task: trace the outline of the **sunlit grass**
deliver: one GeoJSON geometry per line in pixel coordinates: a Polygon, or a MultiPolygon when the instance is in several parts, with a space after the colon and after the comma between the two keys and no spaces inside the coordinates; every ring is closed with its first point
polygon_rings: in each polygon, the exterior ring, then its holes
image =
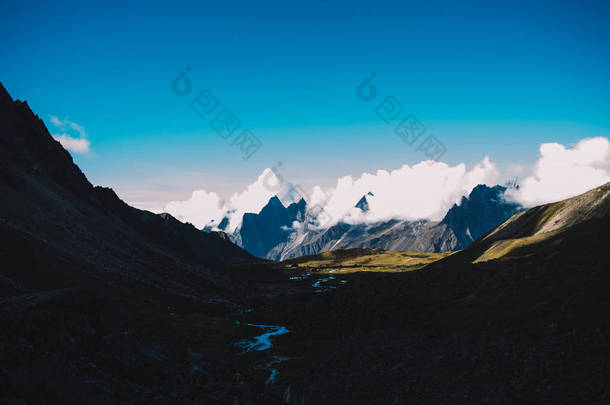
{"type": "Polygon", "coordinates": [[[300,258],[286,261],[285,264],[291,265],[300,269],[305,269],[324,274],[341,274],[359,272],[402,272],[415,270],[449,255],[450,253],[399,252],[364,249],[344,249],[336,251],[326,252],[321,254],[312,256],[307,256],[300,258]]]}
{"type": "Polygon", "coordinates": [[[529,246],[537,244],[557,234],[559,232],[549,232],[521,238],[503,240],[495,242],[480,256],[472,263],[483,262],[496,259],[504,259],[513,258],[519,256],[523,257],[534,253],[533,251],[524,249],[529,246]],[[516,253],[520,250],[519,254],[516,253]]]}

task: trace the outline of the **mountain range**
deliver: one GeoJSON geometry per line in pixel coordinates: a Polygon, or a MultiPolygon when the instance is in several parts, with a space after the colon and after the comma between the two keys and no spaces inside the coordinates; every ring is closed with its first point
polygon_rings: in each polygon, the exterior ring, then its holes
{"type": "MultiPolygon", "coordinates": [[[[228,236],[236,243],[255,256],[279,261],[300,256],[311,255],[335,249],[354,248],[378,248],[395,251],[412,250],[426,252],[444,252],[462,249],[521,209],[518,204],[504,198],[507,187],[479,185],[473,189],[468,197],[463,197],[460,203],[453,206],[441,221],[416,220],[412,221],[396,219],[372,223],[351,224],[340,222],[327,228],[320,229],[310,227],[305,220],[306,202],[302,200],[285,207],[277,197],[271,198],[268,204],[257,214],[245,213],[241,226],[228,236]]],[[[354,205],[364,213],[369,210],[368,198],[374,195],[368,192],[354,205]]]]}

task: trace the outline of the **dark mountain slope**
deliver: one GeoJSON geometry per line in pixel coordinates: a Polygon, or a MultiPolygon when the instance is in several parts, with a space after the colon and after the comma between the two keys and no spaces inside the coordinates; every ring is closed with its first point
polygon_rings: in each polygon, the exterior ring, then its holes
{"type": "Polygon", "coordinates": [[[0,403],[105,403],[132,402],[136,398],[143,402],[175,400],[179,402],[231,402],[237,390],[232,384],[234,363],[228,362],[234,325],[229,315],[238,311],[246,296],[261,294],[259,283],[268,280],[283,280],[276,273],[260,268],[260,261],[232,243],[223,232],[204,233],[165,214],[159,215],[135,209],[122,202],[111,189],[92,186],[59,143],[53,139],[40,119],[32,113],[26,103],[12,100],[0,84],[0,403]]]}
{"type": "MultiPolygon", "coordinates": [[[[158,242],[203,263],[219,263],[236,259],[250,259],[249,255],[229,241],[223,233],[201,233],[190,225],[183,224],[168,215],[161,216],[133,208],[121,201],[111,189],[92,186],[61,145],[53,139],[40,119],[32,113],[26,103],[17,101],[13,102],[3,88],[0,103],[0,123],[2,130],[0,137],[1,172],[4,179],[2,205],[3,217],[15,227],[27,230],[29,226],[36,226],[36,231],[40,236],[46,232],[58,232],[57,227],[47,231],[45,224],[54,225],[58,217],[65,216],[65,227],[71,222],[83,223],[89,220],[109,221],[120,227],[119,233],[125,234],[127,228],[132,233],[127,236],[143,235],[146,239],[158,242]]],[[[106,223],[98,232],[111,234],[106,223]]],[[[73,232],[66,232],[65,237],[74,237],[73,232]]]]}

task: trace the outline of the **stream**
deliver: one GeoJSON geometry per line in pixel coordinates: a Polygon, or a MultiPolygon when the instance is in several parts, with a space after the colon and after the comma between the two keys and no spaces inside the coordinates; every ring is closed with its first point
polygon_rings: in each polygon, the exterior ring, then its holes
{"type": "MultiPolygon", "coordinates": [[[[247,323],[247,326],[258,328],[264,330],[262,334],[240,340],[235,345],[243,350],[244,353],[269,350],[273,347],[273,337],[290,333],[289,329],[281,325],[268,325],[247,323]]],[[[273,355],[269,361],[264,365],[264,369],[270,373],[265,383],[268,384],[274,384],[279,373],[278,369],[273,367],[291,358],[273,355]]],[[[332,282],[337,278],[333,275],[329,275],[328,277],[320,278],[311,284],[315,288],[314,292],[319,293],[328,291],[337,287],[332,282]]],[[[310,277],[312,273],[304,273],[304,274],[290,277],[291,280],[304,280],[310,277]]],[[[252,312],[252,309],[240,309],[240,315],[252,312]]],[[[347,281],[341,279],[341,284],[345,284],[347,281]]],[[[240,321],[235,321],[235,325],[240,325],[240,321]]]]}
{"type": "Polygon", "coordinates": [[[334,289],[337,287],[336,286],[329,283],[335,280],[335,276],[331,275],[327,277],[319,279],[312,284],[312,287],[316,288],[313,292],[319,293],[329,291],[330,289],[334,289]]]}
{"type": "Polygon", "coordinates": [[[285,326],[268,325],[246,324],[249,326],[260,328],[266,332],[261,335],[255,336],[251,338],[242,340],[236,343],[237,346],[245,350],[245,352],[258,351],[263,351],[272,347],[271,337],[286,334],[290,332],[285,326]]]}
{"type": "MultiPolygon", "coordinates": [[[[290,333],[290,330],[283,326],[279,325],[246,324],[249,326],[263,329],[265,333],[249,338],[241,340],[234,345],[243,349],[244,353],[256,351],[264,351],[273,348],[272,337],[290,333]]],[[[274,366],[284,361],[289,360],[290,357],[272,356],[271,360],[264,366],[265,370],[269,371],[270,374],[265,383],[268,384],[274,384],[279,371],[274,366]]],[[[235,324],[239,325],[238,320],[235,324]]]]}

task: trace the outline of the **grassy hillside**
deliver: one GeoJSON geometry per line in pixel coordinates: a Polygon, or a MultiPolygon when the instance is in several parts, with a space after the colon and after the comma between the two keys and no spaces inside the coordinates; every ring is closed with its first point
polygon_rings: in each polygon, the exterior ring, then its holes
{"type": "Polygon", "coordinates": [[[526,257],[539,253],[542,248],[548,251],[557,251],[557,247],[577,228],[589,223],[589,227],[595,227],[601,219],[606,218],[610,213],[610,182],[604,185],[572,198],[536,207],[516,214],[464,250],[464,255],[470,255],[473,262],[482,262],[492,260],[507,260],[514,258],[526,257]]]}
{"type": "Polygon", "coordinates": [[[410,271],[422,268],[426,265],[450,255],[452,253],[440,253],[404,252],[386,251],[379,249],[372,249],[355,248],[351,249],[340,249],[322,253],[317,255],[305,256],[299,258],[283,261],[282,265],[294,268],[322,273],[342,274],[368,271],[369,272],[399,272],[410,271]]]}

